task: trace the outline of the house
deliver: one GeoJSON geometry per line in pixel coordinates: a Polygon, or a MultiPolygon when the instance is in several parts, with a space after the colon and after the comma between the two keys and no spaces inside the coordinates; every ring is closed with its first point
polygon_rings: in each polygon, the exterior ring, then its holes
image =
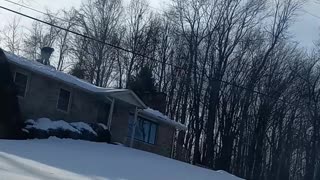
{"type": "Polygon", "coordinates": [[[101,88],[79,79],[73,76],[56,70],[48,64],[48,59],[43,61],[33,61],[9,53],[5,53],[9,62],[18,91],[20,108],[24,119],[35,119],[45,117],[55,120],[64,120],[68,122],[104,123],[111,132],[113,141],[135,148],[151,152],[171,158],[174,137],[177,130],[186,130],[185,126],[170,119],[158,111],[147,107],[143,101],[131,90],[125,89],[101,88]]]}

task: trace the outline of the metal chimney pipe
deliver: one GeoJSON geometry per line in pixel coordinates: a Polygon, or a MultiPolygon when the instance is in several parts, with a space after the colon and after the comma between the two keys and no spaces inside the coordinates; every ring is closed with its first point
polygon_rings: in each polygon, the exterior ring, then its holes
{"type": "Polygon", "coordinates": [[[45,47],[41,48],[41,58],[42,64],[50,66],[50,59],[51,55],[54,51],[54,49],[50,47],[45,47]]]}

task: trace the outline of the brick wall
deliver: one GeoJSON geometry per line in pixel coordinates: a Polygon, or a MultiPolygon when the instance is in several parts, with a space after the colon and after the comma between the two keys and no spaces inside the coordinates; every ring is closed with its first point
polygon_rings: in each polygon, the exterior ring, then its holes
{"type": "Polygon", "coordinates": [[[163,124],[159,124],[157,134],[157,138],[156,143],[155,145],[149,144],[139,141],[134,141],[134,148],[140,149],[146,151],[152,152],[163,156],[171,158],[172,144],[173,138],[175,131],[175,129],[167,125],[163,124]]]}
{"type": "Polygon", "coordinates": [[[129,118],[130,112],[134,112],[135,111],[135,107],[127,105],[124,103],[118,101],[117,100],[115,104],[113,118],[111,126],[111,132],[113,141],[118,142],[124,144],[126,143],[126,139],[128,134],[128,130],[129,118]]]}
{"type": "MultiPolygon", "coordinates": [[[[131,145],[130,144],[130,138],[128,135],[128,129],[130,112],[134,113],[135,109],[133,106],[129,106],[122,103],[117,102],[115,106],[113,119],[112,123],[111,128],[112,137],[113,141],[121,143],[127,146],[131,145]]],[[[154,153],[164,156],[169,157],[171,157],[172,144],[172,140],[175,132],[175,128],[172,127],[162,123],[158,125],[157,137],[156,144],[154,145],[135,140],[134,141],[134,148],[154,153]]]]}

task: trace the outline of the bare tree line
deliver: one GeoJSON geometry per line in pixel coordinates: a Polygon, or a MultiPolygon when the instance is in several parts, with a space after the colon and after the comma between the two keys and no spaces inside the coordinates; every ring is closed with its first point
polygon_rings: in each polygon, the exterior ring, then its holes
{"type": "Polygon", "coordinates": [[[319,46],[315,45],[314,51],[308,53],[296,45],[290,38],[288,31],[303,2],[298,0],[173,0],[169,9],[160,14],[152,11],[144,0],[132,0],[128,7],[124,7],[121,0],[88,0],[78,9],[48,14],[44,19],[49,22],[94,38],[107,43],[111,43],[142,55],[133,54],[109,47],[105,44],[74,35],[70,33],[36,23],[30,29],[19,34],[17,20],[7,26],[1,34],[7,50],[34,59],[38,59],[40,47],[51,46],[55,48],[55,65],[58,70],[69,72],[98,86],[110,86],[125,88],[143,66],[152,69],[158,91],[167,93],[167,106],[166,115],[188,126],[188,131],[178,133],[174,152],[175,158],[213,169],[225,170],[246,179],[305,180],[320,179],[319,131],[320,127],[320,83],[319,46]],[[66,22],[59,21],[56,17],[64,18],[66,22]]]}

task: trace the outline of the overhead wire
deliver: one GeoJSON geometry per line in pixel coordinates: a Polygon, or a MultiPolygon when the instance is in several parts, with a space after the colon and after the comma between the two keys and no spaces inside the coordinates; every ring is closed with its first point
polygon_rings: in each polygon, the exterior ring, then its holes
{"type": "Polygon", "coordinates": [[[318,19],[320,19],[320,16],[314,14],[306,10],[301,10],[307,14],[309,14],[309,15],[314,17],[318,19]]]}
{"type": "MultiPolygon", "coordinates": [[[[170,63],[165,63],[161,61],[156,59],[137,52],[127,49],[123,47],[106,42],[97,39],[83,34],[66,28],[57,25],[52,23],[47,22],[38,18],[16,11],[6,7],[0,5],[0,8],[5,10],[33,20],[50,26],[73,34],[84,38],[87,39],[101,43],[113,48],[129,53],[145,58],[151,60],[155,62],[161,63],[166,65],[171,66],[184,71],[188,70],[180,66],[170,63]]],[[[243,86],[227,81],[220,79],[214,78],[210,80],[212,80],[221,82],[227,85],[228,85],[243,89],[263,96],[268,97],[272,99],[276,99],[285,103],[289,103],[285,101],[285,100],[277,98],[274,97],[259,91],[253,90],[243,86]]],[[[4,0],[7,1],[9,0],[4,0]]]]}
{"type": "MultiPolygon", "coordinates": [[[[3,0],[14,5],[19,6],[23,8],[28,9],[35,12],[45,15],[47,15],[49,14],[42,11],[38,10],[26,5],[16,2],[9,0],[3,0]]],[[[62,21],[67,21],[63,19],[58,17],[54,17],[62,21]]]]}

